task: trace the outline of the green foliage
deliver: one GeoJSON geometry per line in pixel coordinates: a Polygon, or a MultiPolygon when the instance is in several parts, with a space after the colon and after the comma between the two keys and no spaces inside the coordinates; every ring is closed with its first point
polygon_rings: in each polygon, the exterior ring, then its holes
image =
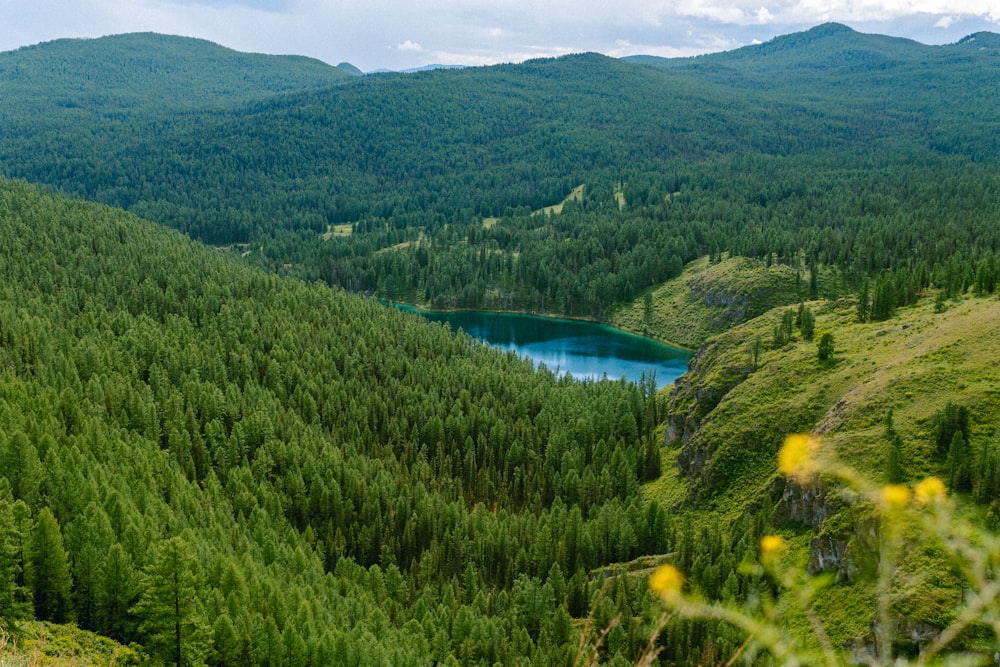
{"type": "Polygon", "coordinates": [[[969,492],[972,488],[970,454],[968,446],[962,431],[956,430],[949,446],[947,460],[949,488],[957,492],[969,492]]]}
{"type": "Polygon", "coordinates": [[[852,286],[869,276],[877,288],[858,313],[864,319],[886,319],[932,282],[951,297],[973,286],[980,293],[992,292],[1000,243],[994,224],[997,101],[986,93],[997,77],[989,49],[887,45],[879,37],[839,31],[788,36],[786,46],[762,45],[691,62],[683,58],[647,67],[590,54],[497,67],[355,78],[311,60],[237,54],[202,42],[150,35],[56,42],[2,55],[0,119],[13,130],[0,138],[0,164],[5,172],[131,210],[203,240],[246,251],[251,262],[355,291],[440,308],[527,310],[604,318],[612,308],[679,274],[684,264],[706,254],[718,265],[727,252],[794,269],[811,298],[825,296],[824,273],[852,286]],[[543,212],[583,185],[582,195],[551,214],[543,212]]]}
{"type": "MultiPolygon", "coordinates": [[[[577,646],[576,620],[589,613],[604,566],[670,550],[674,534],[664,510],[640,495],[639,481],[657,474],[659,411],[652,385],[565,380],[416,317],[330,288],[270,276],[121,212],[41,193],[26,184],[0,180],[0,457],[15,463],[0,472],[6,549],[12,556],[0,593],[18,604],[3,613],[5,622],[31,615],[32,582],[67,580],[51,576],[24,582],[22,564],[51,567],[54,549],[31,549],[34,525],[46,526],[46,544],[55,537],[43,506],[60,527],[72,583],[64,591],[80,625],[127,643],[140,642],[161,661],[198,663],[283,664],[313,660],[321,664],[376,655],[412,663],[472,654],[474,660],[512,664],[520,655],[563,661],[577,646]],[[555,572],[571,573],[564,587],[555,572]]],[[[608,602],[610,613],[641,616],[645,597],[635,587],[608,602]]],[[[631,630],[623,639],[622,655],[634,655],[646,638],[631,630]]]]}
{"type": "Polygon", "coordinates": [[[934,438],[935,448],[937,454],[943,457],[947,455],[956,434],[961,433],[963,442],[968,442],[971,433],[970,426],[970,415],[968,407],[948,402],[945,407],[936,412],[930,419],[930,424],[934,438]]]}
{"type": "Polygon", "coordinates": [[[197,595],[201,585],[196,558],[187,543],[182,537],[173,537],[159,544],[157,557],[145,574],[143,592],[133,611],[141,619],[140,630],[149,640],[149,645],[156,650],[164,661],[180,667],[197,667],[203,665],[212,645],[212,627],[208,624],[197,595]]]}
{"type": "Polygon", "coordinates": [[[812,311],[808,306],[802,305],[800,309],[799,317],[798,317],[800,333],[803,340],[808,341],[813,340],[815,329],[815,317],[812,311]]]}
{"type": "Polygon", "coordinates": [[[64,547],[59,524],[49,508],[45,507],[40,510],[32,535],[29,576],[33,589],[33,600],[35,616],[41,620],[48,620],[58,623],[63,623],[69,621],[72,611],[71,588],[72,583],[67,553],[64,547]]]}
{"type": "MultiPolygon", "coordinates": [[[[683,446],[670,454],[690,484],[689,500],[720,503],[711,526],[676,517],[642,495],[639,484],[662,472],[658,399],[647,386],[562,380],[462,337],[335,289],[278,278],[112,211],[40,193],[20,183],[0,182],[0,559],[0,609],[6,623],[63,599],[81,624],[126,642],[147,641],[160,659],[176,664],[571,663],[590,610],[608,663],[631,662],[652,633],[653,615],[643,585],[614,564],[676,554],[699,592],[729,600],[768,599],[768,584],[741,571],[767,519],[775,442],[824,418],[835,440],[871,472],[896,474],[882,447],[861,445],[859,433],[878,429],[887,395],[897,404],[908,475],[942,463],[960,433],[971,468],[957,477],[986,503],[997,494],[995,443],[947,413],[926,452],[915,429],[951,396],[978,409],[977,424],[989,424],[994,376],[982,359],[995,309],[964,296],[995,291],[998,134],[994,51],[902,43],[828,26],[738,52],[644,66],[588,55],[499,67],[351,79],[317,62],[237,55],[205,44],[148,35],[47,45],[0,56],[0,169],[123,208],[247,255],[249,263],[352,291],[439,307],[531,310],[600,318],[630,300],[633,328],[695,347],[714,334],[671,399],[668,430],[683,446]],[[815,353],[794,338],[812,339],[811,310],[770,310],[802,302],[858,292],[857,313],[814,301],[819,327],[838,334],[838,363],[817,366],[828,332],[815,353]],[[955,304],[927,330],[917,298],[929,286],[955,304]],[[711,267],[681,275],[684,265],[707,254],[711,267]],[[775,331],[780,353],[752,343],[775,331]],[[31,548],[46,511],[44,548],[31,548]]],[[[736,651],[744,637],[724,625],[675,620],[667,627],[667,661],[695,665],[736,651]]],[[[682,480],[650,483],[679,498],[682,480]]]]}
{"type": "Polygon", "coordinates": [[[903,460],[903,444],[901,436],[896,432],[893,422],[893,411],[890,409],[886,417],[886,423],[884,436],[888,443],[888,451],[886,461],[886,480],[891,484],[897,484],[903,482],[905,479],[903,460]]]}
{"type": "Polygon", "coordinates": [[[18,553],[18,546],[22,538],[15,522],[11,502],[7,499],[0,497],[0,627],[6,628],[15,627],[18,620],[30,615],[29,605],[25,604],[25,592],[21,583],[23,566],[18,553]]]}
{"type": "Polygon", "coordinates": [[[817,357],[820,362],[823,363],[830,361],[835,353],[834,340],[832,333],[826,332],[821,337],[817,347],[817,357]]]}

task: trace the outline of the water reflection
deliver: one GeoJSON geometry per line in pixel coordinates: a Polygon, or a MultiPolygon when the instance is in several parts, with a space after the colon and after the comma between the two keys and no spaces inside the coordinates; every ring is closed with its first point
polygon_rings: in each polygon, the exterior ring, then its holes
{"type": "Polygon", "coordinates": [[[653,340],[627,333],[599,324],[526,315],[483,312],[439,312],[419,311],[411,307],[401,307],[436,322],[447,322],[455,330],[460,328],[472,336],[504,350],[511,350],[538,363],[544,363],[549,369],[581,378],[600,379],[604,377],[617,380],[622,377],[638,383],[643,375],[655,373],[657,389],[669,384],[686,371],[690,353],[670,347],[653,340]]]}

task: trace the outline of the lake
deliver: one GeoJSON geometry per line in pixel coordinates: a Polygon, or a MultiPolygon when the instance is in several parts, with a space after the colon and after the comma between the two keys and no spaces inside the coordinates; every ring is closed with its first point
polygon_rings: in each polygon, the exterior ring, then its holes
{"type": "Polygon", "coordinates": [[[655,373],[656,387],[661,388],[669,384],[686,371],[691,354],[644,337],[624,332],[602,324],[519,314],[462,311],[458,312],[423,311],[412,307],[396,305],[401,309],[417,313],[430,321],[448,323],[453,330],[461,329],[473,337],[505,350],[513,351],[560,374],[567,373],[576,378],[600,379],[605,377],[616,380],[623,377],[638,384],[643,374],[655,373]]]}

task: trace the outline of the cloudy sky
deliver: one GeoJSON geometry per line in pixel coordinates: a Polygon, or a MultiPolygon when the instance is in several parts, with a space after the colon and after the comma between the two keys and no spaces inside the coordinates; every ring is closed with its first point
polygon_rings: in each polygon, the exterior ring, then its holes
{"type": "Polygon", "coordinates": [[[619,56],[643,53],[665,56],[684,56],[735,48],[830,21],[842,22],[860,31],[907,37],[928,44],[952,43],[978,30],[1000,31],[1000,0],[0,0],[0,52],[61,37],[90,37],[129,32],[148,31],[204,38],[241,51],[309,55],[335,65],[346,60],[366,71],[411,68],[431,64],[490,64],[587,51],[619,56]]]}

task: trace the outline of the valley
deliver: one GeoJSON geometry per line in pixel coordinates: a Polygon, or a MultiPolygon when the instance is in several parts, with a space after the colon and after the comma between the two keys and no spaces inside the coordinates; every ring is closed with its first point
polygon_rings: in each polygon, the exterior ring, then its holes
{"type": "Polygon", "coordinates": [[[305,58],[243,54],[200,40],[149,34],[51,42],[0,54],[0,521],[0,664],[201,665],[650,664],[857,664],[987,663],[1000,638],[996,538],[1000,517],[999,275],[1000,271],[1000,146],[997,133],[1000,38],[984,33],[950,45],[930,46],[827,24],[742,49],[692,58],[613,58],[591,53],[486,67],[365,75],[305,58]],[[544,366],[479,342],[471,319],[445,327],[385,305],[389,301],[439,312],[434,318],[534,313],[620,329],[613,337],[672,345],[670,382],[567,377],[560,357],[544,366]],[[814,446],[787,466],[788,441],[814,446]]]}

